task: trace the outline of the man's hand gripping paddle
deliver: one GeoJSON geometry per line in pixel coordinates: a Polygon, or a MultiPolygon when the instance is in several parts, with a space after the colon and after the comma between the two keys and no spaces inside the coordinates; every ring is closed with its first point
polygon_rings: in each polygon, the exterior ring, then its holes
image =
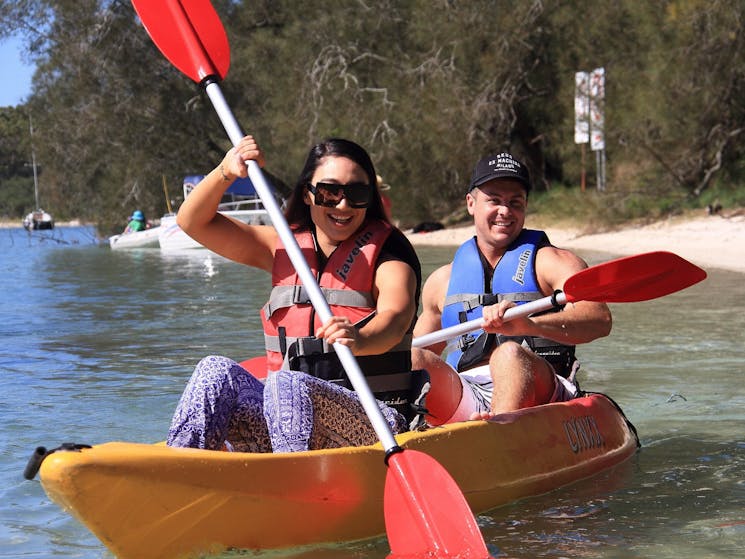
{"type": "MultiPolygon", "coordinates": [[[[385,486],[384,509],[387,534],[393,557],[483,558],[490,557],[472,512],[456,483],[438,462],[426,454],[411,450],[404,450],[398,446],[349,347],[336,343],[335,350],[386,452],[387,474],[385,486]]],[[[237,145],[244,135],[223,96],[218,83],[226,75],[229,65],[229,48],[225,31],[209,0],[133,0],[133,5],[153,41],[169,61],[187,76],[204,87],[233,145],[237,145]]],[[[247,165],[249,176],[259,195],[321,320],[325,322],[333,315],[257,163],[250,160],[247,165]]]]}
{"type": "MultiPolygon", "coordinates": [[[[661,251],[625,257],[599,264],[583,270],[572,276],[566,281],[562,292],[508,309],[504,314],[505,321],[530,315],[569,303],[583,300],[608,303],[631,302],[639,302],[664,296],[679,291],[706,279],[706,272],[702,269],[673,253],[661,251]]],[[[413,341],[414,347],[425,347],[483,328],[483,322],[480,317],[466,322],[417,337],[413,341]]]]}

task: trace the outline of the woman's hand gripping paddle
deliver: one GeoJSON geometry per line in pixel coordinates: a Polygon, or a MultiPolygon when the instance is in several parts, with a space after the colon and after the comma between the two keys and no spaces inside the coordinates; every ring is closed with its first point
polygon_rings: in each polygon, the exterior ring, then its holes
{"type": "MultiPolygon", "coordinates": [[[[385,488],[384,509],[388,539],[394,557],[485,558],[489,556],[473,515],[460,489],[440,464],[426,454],[400,449],[349,347],[336,343],[335,350],[386,452],[388,471],[385,488]]],[[[133,4],[144,26],[159,49],[177,68],[204,87],[233,145],[237,145],[244,135],[223,96],[218,83],[225,75],[229,66],[229,47],[223,27],[209,0],[133,0],[133,4]]],[[[257,163],[248,161],[248,173],[280,237],[320,319],[325,322],[333,315],[257,163]]]]}
{"type": "MultiPolygon", "coordinates": [[[[563,305],[569,302],[588,301],[609,303],[630,302],[639,302],[664,296],[679,291],[706,279],[706,271],[673,253],[660,251],[621,258],[596,265],[583,270],[572,276],[566,281],[562,292],[508,309],[505,313],[506,320],[522,317],[563,305]]],[[[418,337],[413,340],[414,347],[426,347],[482,328],[483,324],[481,317],[418,337]]]]}

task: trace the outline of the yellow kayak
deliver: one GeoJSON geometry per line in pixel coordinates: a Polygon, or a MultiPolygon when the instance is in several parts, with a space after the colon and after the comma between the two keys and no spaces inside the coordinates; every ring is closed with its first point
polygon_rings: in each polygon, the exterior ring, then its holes
{"type": "MultiPolygon", "coordinates": [[[[265,550],[328,542],[349,541],[384,535],[383,499],[386,468],[381,445],[281,454],[254,454],[171,448],[164,445],[113,442],[73,451],[60,450],[45,456],[39,471],[42,484],[49,497],[82,522],[120,559],[163,559],[219,552],[228,548],[265,550]]],[[[638,445],[636,434],[618,407],[603,395],[593,394],[565,403],[550,404],[499,416],[493,420],[464,422],[400,435],[395,439],[405,449],[417,449],[434,457],[453,476],[476,514],[526,496],[543,493],[594,474],[632,457],[638,445]]]]}

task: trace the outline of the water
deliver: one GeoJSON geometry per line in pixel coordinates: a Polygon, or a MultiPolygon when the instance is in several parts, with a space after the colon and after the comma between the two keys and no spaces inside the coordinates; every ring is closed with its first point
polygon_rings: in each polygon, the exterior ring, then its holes
{"type": "MultiPolygon", "coordinates": [[[[48,499],[37,480],[25,481],[21,475],[32,450],[39,445],[53,447],[65,441],[93,444],[114,440],[152,442],[164,439],[172,412],[193,366],[204,354],[219,353],[239,359],[260,353],[261,339],[257,309],[267,298],[269,275],[228,262],[203,250],[168,256],[155,249],[116,252],[97,245],[92,229],[64,228],[29,235],[20,229],[0,229],[0,259],[3,275],[0,299],[0,440],[4,451],[0,459],[0,558],[39,557],[111,558],[101,543],[48,499]]],[[[709,270],[709,279],[695,287],[652,302],[613,305],[614,329],[610,337],[580,348],[583,388],[606,392],[617,400],[638,428],[643,447],[632,460],[615,469],[557,491],[499,508],[477,518],[492,553],[500,557],[705,558],[741,556],[745,545],[745,287],[742,274],[709,270]]],[[[382,538],[361,543],[264,554],[259,557],[384,559],[389,549],[382,538]]],[[[452,249],[418,249],[426,273],[452,256],[452,249]]],[[[592,264],[611,258],[605,254],[583,254],[592,264]]],[[[224,557],[244,556],[234,551],[224,557]]]]}

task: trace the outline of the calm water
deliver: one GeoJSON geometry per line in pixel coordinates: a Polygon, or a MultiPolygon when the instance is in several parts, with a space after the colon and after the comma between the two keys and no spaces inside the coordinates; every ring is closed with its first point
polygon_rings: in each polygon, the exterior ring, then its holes
{"type": "MultiPolygon", "coordinates": [[[[201,251],[165,256],[155,249],[115,253],[97,244],[90,228],[63,228],[30,236],[20,229],[0,229],[0,258],[3,273],[0,294],[0,430],[0,557],[111,557],[89,532],[47,499],[38,481],[25,481],[21,475],[32,450],[39,445],[53,447],[64,441],[94,444],[114,440],[152,442],[164,439],[173,409],[196,361],[210,352],[243,358],[260,352],[261,336],[257,310],[268,294],[268,276],[201,251]]],[[[745,283],[741,274],[709,270],[709,279],[695,287],[653,302],[614,305],[614,330],[611,336],[581,348],[583,388],[606,392],[618,401],[638,429],[644,448],[621,467],[569,487],[494,510],[478,519],[492,553],[501,557],[702,558],[742,556],[745,543],[745,283]]],[[[383,559],[388,551],[384,538],[351,546],[334,546],[258,557],[383,559]]],[[[451,257],[451,249],[419,250],[426,272],[451,257]]],[[[607,255],[583,254],[592,264],[611,258],[607,255]]]]}

